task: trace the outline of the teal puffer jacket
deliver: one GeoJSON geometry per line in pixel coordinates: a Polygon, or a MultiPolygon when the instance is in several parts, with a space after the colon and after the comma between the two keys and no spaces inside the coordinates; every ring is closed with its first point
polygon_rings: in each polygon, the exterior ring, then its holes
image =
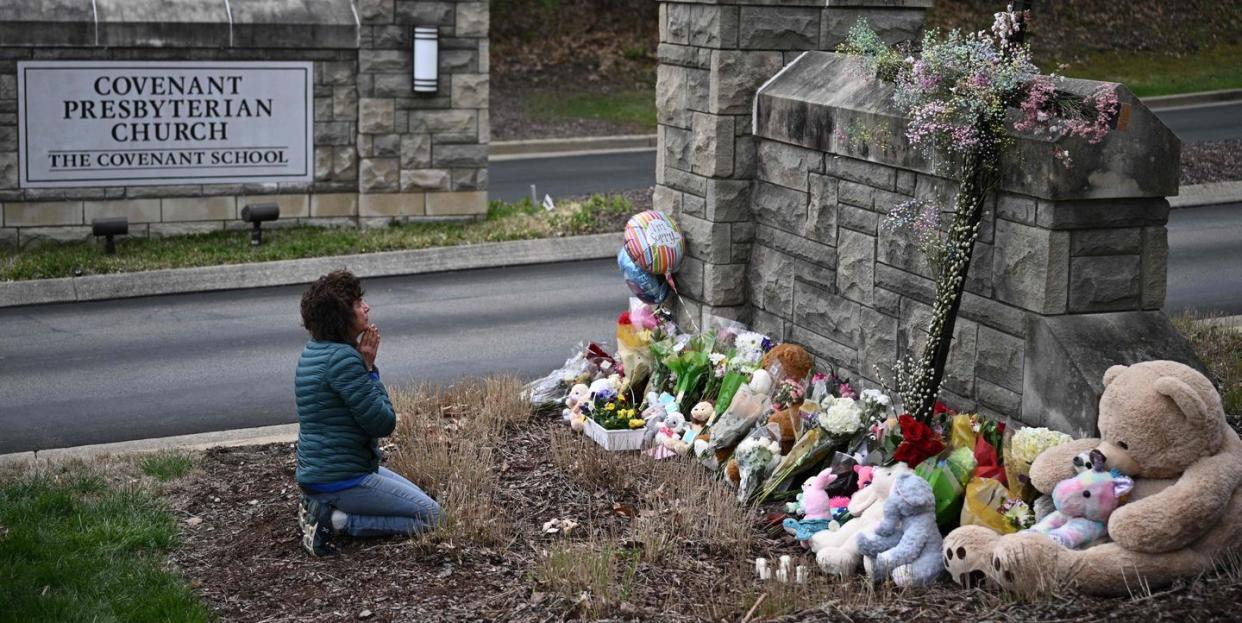
{"type": "Polygon", "coordinates": [[[296,479],[299,483],[333,483],[376,472],[381,458],[378,439],[393,433],[396,419],[388,394],[382,383],[371,378],[360,353],[353,346],[343,343],[310,340],[306,345],[298,363],[295,379],[295,393],[299,424],[296,479]]]}

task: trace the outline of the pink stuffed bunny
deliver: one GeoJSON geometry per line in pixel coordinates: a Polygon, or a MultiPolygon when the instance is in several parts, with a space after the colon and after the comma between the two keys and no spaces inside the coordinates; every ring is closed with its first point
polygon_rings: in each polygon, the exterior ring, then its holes
{"type": "Polygon", "coordinates": [[[799,540],[805,542],[815,533],[826,529],[833,516],[833,503],[834,499],[829,497],[825,489],[838,478],[830,469],[825,469],[815,476],[807,479],[802,486],[802,504],[805,511],[804,517],[801,521],[790,518],[785,519],[782,525],[785,530],[799,540]]]}

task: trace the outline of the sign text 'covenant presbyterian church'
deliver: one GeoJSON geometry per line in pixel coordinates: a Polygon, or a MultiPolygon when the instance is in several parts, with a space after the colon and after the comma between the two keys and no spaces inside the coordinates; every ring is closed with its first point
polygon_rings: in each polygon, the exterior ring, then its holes
{"type": "Polygon", "coordinates": [[[115,186],[215,183],[311,182],[313,175],[313,67],[311,62],[135,62],[31,61],[18,63],[20,181],[22,187],[115,186]]]}

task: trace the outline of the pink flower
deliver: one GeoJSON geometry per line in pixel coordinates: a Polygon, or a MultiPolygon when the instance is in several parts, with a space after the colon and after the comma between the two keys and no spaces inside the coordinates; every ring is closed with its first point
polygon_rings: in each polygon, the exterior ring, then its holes
{"type": "Polygon", "coordinates": [[[856,392],[849,383],[842,383],[839,388],[840,398],[848,398],[853,399],[858,397],[856,392]]]}

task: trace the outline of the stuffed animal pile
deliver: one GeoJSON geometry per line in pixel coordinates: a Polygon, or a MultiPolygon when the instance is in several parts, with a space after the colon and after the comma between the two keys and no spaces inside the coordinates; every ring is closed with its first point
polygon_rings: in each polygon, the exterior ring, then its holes
{"type": "Polygon", "coordinates": [[[1047,450],[1036,459],[1031,468],[1031,482],[1040,492],[1054,493],[1058,484],[1075,476],[1074,458],[1095,447],[1109,465],[1134,478],[1128,501],[1106,518],[1109,541],[1081,549],[1069,549],[1049,535],[1036,530],[1001,536],[981,526],[962,526],[945,537],[944,562],[953,579],[963,584],[982,576],[1010,591],[1035,594],[1069,586],[1093,595],[1126,595],[1142,586],[1155,591],[1180,579],[1193,578],[1213,568],[1219,562],[1242,554],[1242,441],[1225,420],[1219,395],[1209,380],[1191,367],[1172,361],[1150,361],[1128,366],[1112,366],[1104,375],[1105,390],[1099,404],[1099,439],[1082,439],[1047,450]]]}

